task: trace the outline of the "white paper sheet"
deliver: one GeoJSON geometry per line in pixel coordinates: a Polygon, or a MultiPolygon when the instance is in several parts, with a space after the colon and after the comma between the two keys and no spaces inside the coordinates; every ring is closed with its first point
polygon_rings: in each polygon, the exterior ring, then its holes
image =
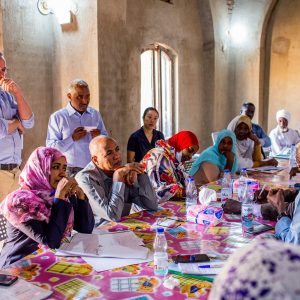
{"type": "Polygon", "coordinates": [[[214,262],[194,263],[180,263],[178,264],[179,270],[183,273],[188,274],[207,275],[214,275],[218,274],[222,267],[224,263],[224,261],[214,261],[214,262]]]}
{"type": "Polygon", "coordinates": [[[113,269],[114,268],[124,267],[125,266],[134,264],[138,264],[146,262],[153,261],[153,253],[149,251],[148,256],[146,259],[131,259],[111,258],[101,258],[83,257],[83,258],[88,264],[92,266],[95,271],[99,272],[113,269]]]}
{"type": "Polygon", "coordinates": [[[19,278],[15,283],[8,287],[0,286],[0,291],[1,299],[27,300],[29,299],[32,300],[39,300],[44,299],[51,295],[52,293],[53,292],[39,287],[24,280],[19,278]]]}
{"type": "Polygon", "coordinates": [[[79,256],[96,257],[108,257],[127,258],[131,258],[146,259],[148,255],[149,249],[142,246],[144,245],[142,239],[138,238],[133,232],[129,231],[123,231],[121,232],[117,232],[102,234],[86,234],[78,233],[73,236],[69,243],[63,243],[56,253],[56,255],[68,256],[71,255],[79,256]]]}

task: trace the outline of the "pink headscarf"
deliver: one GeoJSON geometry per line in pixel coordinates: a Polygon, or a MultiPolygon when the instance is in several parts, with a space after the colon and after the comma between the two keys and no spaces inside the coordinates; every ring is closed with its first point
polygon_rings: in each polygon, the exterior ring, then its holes
{"type": "MultiPolygon", "coordinates": [[[[59,151],[57,149],[45,147],[39,147],[32,152],[19,178],[20,189],[17,190],[11,193],[5,198],[0,207],[0,210],[4,216],[13,226],[18,227],[22,223],[32,220],[44,221],[48,224],[51,213],[51,208],[53,203],[55,191],[50,184],[51,165],[53,161],[65,156],[59,151]]],[[[74,212],[72,210],[69,216],[67,227],[63,236],[65,236],[72,230],[74,218],[74,212]]]]}

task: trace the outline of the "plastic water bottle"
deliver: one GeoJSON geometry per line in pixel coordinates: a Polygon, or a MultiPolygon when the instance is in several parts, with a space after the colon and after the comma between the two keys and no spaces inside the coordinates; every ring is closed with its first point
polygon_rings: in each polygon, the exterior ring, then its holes
{"type": "MultiPolygon", "coordinates": [[[[299,166],[297,165],[296,154],[296,148],[295,144],[292,144],[290,149],[289,166],[290,171],[293,168],[299,166]]],[[[289,180],[289,185],[290,187],[294,187],[295,181],[293,177],[289,180]]]]}
{"type": "Polygon", "coordinates": [[[221,192],[221,202],[223,203],[227,201],[225,200],[232,198],[232,183],[231,179],[230,170],[226,170],[228,169],[224,170],[224,174],[221,183],[222,187],[221,192]]]}
{"type": "Polygon", "coordinates": [[[252,187],[252,183],[253,182],[249,181],[247,183],[247,191],[242,203],[242,211],[241,215],[242,223],[242,228],[244,233],[252,233],[253,231],[253,221],[254,217],[253,210],[253,203],[254,195],[252,187]]]}
{"type": "Polygon", "coordinates": [[[247,177],[248,177],[247,173],[247,169],[246,168],[242,168],[240,171],[240,176],[238,182],[238,200],[241,202],[243,202],[244,199],[247,191],[247,177]]]}
{"type": "Polygon", "coordinates": [[[193,177],[189,177],[187,178],[186,191],[186,217],[188,217],[188,212],[189,210],[192,205],[196,205],[198,202],[198,195],[197,188],[195,184],[194,179],[193,177]]]}
{"type": "Polygon", "coordinates": [[[156,236],[154,242],[154,274],[157,276],[165,276],[168,272],[168,266],[167,241],[165,237],[164,230],[165,229],[160,227],[155,231],[157,231],[156,236]]]}

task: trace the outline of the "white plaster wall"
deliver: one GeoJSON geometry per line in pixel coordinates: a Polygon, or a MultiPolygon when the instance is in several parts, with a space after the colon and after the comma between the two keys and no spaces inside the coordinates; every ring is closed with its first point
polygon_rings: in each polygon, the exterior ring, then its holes
{"type": "Polygon", "coordinates": [[[5,56],[9,70],[7,76],[16,81],[22,89],[27,100],[35,114],[35,128],[25,131],[23,157],[25,161],[33,150],[40,145],[44,145],[48,121],[48,117],[52,110],[52,102],[53,98],[52,89],[53,84],[52,79],[52,56],[53,38],[52,21],[40,14],[37,9],[37,1],[33,0],[23,1],[25,0],[4,1],[2,0],[1,5],[3,20],[3,44],[5,56]]]}
{"type": "Polygon", "coordinates": [[[300,96],[299,89],[300,67],[300,33],[300,1],[289,0],[285,0],[279,2],[275,12],[273,29],[271,41],[270,66],[269,108],[269,124],[268,129],[269,131],[276,126],[276,111],[282,108],[284,108],[291,112],[292,116],[290,127],[295,129],[300,130],[300,96]]]}
{"type": "Polygon", "coordinates": [[[202,140],[205,126],[208,122],[203,113],[202,106],[202,67],[201,55],[202,49],[202,37],[198,9],[198,0],[176,0],[173,5],[155,0],[118,0],[114,1],[102,0],[99,7],[100,11],[99,20],[99,40],[100,90],[101,98],[103,102],[101,106],[107,121],[107,125],[111,130],[114,137],[119,141],[125,153],[128,138],[131,133],[139,128],[140,124],[140,54],[143,47],[157,42],[167,45],[176,51],[178,55],[178,98],[179,116],[177,125],[179,130],[185,129],[194,131],[202,140]]]}
{"type": "Polygon", "coordinates": [[[228,126],[229,121],[239,113],[241,105],[245,100],[253,102],[258,107],[253,121],[258,121],[259,109],[259,99],[260,53],[261,46],[260,42],[262,27],[266,13],[272,1],[268,0],[236,1],[231,16],[228,12],[226,1],[218,0],[210,0],[214,25],[215,43],[215,107],[215,113],[214,124],[216,131],[228,126]],[[245,35],[243,40],[241,34],[234,40],[232,33],[235,26],[244,28],[245,35]]]}

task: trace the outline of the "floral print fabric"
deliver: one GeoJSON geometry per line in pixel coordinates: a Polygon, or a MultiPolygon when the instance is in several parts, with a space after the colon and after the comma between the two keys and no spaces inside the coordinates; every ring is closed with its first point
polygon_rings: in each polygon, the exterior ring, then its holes
{"type": "Polygon", "coordinates": [[[156,148],[151,149],[144,157],[141,162],[145,167],[145,169],[150,179],[151,183],[155,190],[159,203],[167,201],[173,197],[177,197],[181,198],[184,193],[185,182],[185,178],[187,175],[184,170],[183,164],[179,163],[175,156],[175,149],[168,144],[164,140],[160,140],[156,142],[156,148]]]}

